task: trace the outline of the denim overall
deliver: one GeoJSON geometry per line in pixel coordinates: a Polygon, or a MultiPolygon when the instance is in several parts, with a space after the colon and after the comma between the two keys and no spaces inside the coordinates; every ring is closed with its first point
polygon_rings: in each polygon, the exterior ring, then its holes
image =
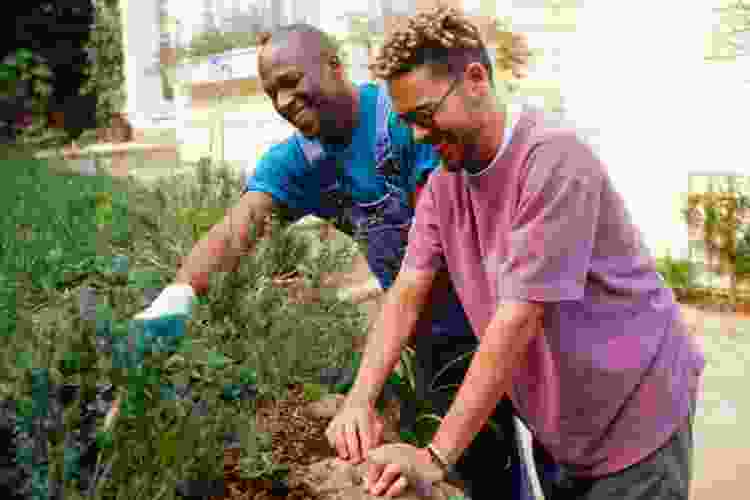
{"type": "MultiPolygon", "coordinates": [[[[387,188],[385,196],[375,202],[363,203],[355,202],[343,187],[343,170],[334,158],[327,157],[319,143],[310,141],[298,132],[295,137],[308,162],[319,166],[323,175],[328,176],[321,187],[322,198],[321,209],[316,215],[329,220],[340,230],[353,237],[366,252],[367,263],[383,289],[387,290],[394,282],[406,250],[408,233],[414,214],[405,187],[401,187],[401,151],[393,149],[388,129],[391,105],[386,88],[380,87],[378,94],[375,159],[377,175],[383,179],[387,188]]],[[[430,401],[436,414],[445,415],[451,401],[428,389],[433,378],[446,363],[457,356],[475,348],[478,344],[455,290],[448,282],[439,307],[432,308],[428,332],[417,332],[416,337],[416,381],[418,398],[430,401]]],[[[464,477],[468,471],[482,478],[482,484],[470,479],[475,485],[472,498],[476,500],[496,494],[498,485],[498,475],[486,472],[486,464],[499,463],[498,457],[507,451],[507,460],[502,460],[504,472],[509,472],[508,478],[513,492],[511,498],[518,500],[532,500],[533,496],[527,480],[528,470],[520,459],[512,417],[506,402],[498,405],[497,419],[504,438],[500,440],[486,428],[479,434],[457,465],[456,469],[464,477]],[[484,492],[491,482],[495,489],[484,492]]],[[[455,368],[444,373],[433,387],[449,384],[460,384],[469,362],[465,361],[455,368]]],[[[415,420],[416,408],[402,404],[402,420],[415,420]]]]}

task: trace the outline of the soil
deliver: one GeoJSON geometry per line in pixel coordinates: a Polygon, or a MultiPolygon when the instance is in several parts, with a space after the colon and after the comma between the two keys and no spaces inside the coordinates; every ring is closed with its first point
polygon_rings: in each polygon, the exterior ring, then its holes
{"type": "MultiPolygon", "coordinates": [[[[288,388],[288,395],[284,399],[278,400],[267,399],[258,401],[256,413],[256,424],[259,431],[269,432],[272,437],[272,458],[275,463],[283,464],[289,467],[289,473],[287,477],[288,492],[276,493],[273,482],[267,479],[249,480],[240,478],[239,471],[240,449],[230,449],[225,452],[224,476],[225,484],[225,495],[221,497],[212,497],[212,499],[255,500],[277,499],[296,500],[325,500],[323,496],[316,493],[304,479],[309,473],[311,466],[335,458],[336,452],[329,445],[325,437],[325,431],[330,419],[311,416],[309,410],[311,402],[304,398],[301,385],[293,385],[288,388]]],[[[396,404],[390,404],[383,415],[388,429],[398,428],[398,412],[396,404]]],[[[387,435],[385,441],[393,441],[393,432],[387,435]]]]}
{"type": "Polygon", "coordinates": [[[302,395],[300,387],[291,387],[287,398],[279,401],[269,400],[258,401],[256,421],[259,431],[271,432],[272,438],[272,457],[274,462],[289,466],[288,492],[280,494],[274,491],[274,483],[268,479],[242,479],[239,474],[240,448],[230,449],[225,452],[224,476],[225,482],[225,496],[212,498],[244,500],[286,499],[291,500],[319,500],[318,496],[305,484],[296,482],[295,475],[301,467],[309,465],[315,461],[335,456],[335,451],[331,449],[324,437],[325,428],[327,424],[324,420],[312,418],[303,414],[303,409],[308,403],[302,395]]]}

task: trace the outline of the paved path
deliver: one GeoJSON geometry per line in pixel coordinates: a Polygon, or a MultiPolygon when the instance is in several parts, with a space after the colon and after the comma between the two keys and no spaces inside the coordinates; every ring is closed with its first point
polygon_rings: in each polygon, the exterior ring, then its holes
{"type": "Polygon", "coordinates": [[[744,422],[750,421],[750,380],[747,373],[750,366],[750,321],[747,317],[701,313],[692,308],[683,307],[688,322],[696,326],[698,333],[696,337],[703,348],[707,361],[696,418],[695,433],[694,478],[692,500],[737,499],[750,497],[750,434],[744,422]]]}

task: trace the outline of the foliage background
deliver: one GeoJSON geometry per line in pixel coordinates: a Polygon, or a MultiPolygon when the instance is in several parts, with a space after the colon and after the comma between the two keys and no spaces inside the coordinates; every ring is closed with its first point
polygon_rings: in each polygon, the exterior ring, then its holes
{"type": "Polygon", "coordinates": [[[89,42],[86,48],[93,51],[96,55],[93,62],[87,70],[88,80],[81,90],[82,94],[95,94],[97,98],[97,127],[108,127],[112,115],[122,110],[126,100],[125,88],[123,38],[120,9],[118,0],[94,0],[96,11],[96,22],[89,42]]]}

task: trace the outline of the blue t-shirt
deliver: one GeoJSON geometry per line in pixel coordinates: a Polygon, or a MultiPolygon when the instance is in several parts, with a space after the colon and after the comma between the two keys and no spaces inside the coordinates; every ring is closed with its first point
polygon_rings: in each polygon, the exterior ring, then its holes
{"type": "MultiPolygon", "coordinates": [[[[307,161],[298,141],[292,136],[267,150],[257,163],[254,173],[247,179],[247,191],[258,191],[270,194],[276,202],[292,209],[297,217],[308,215],[327,217],[332,215],[326,212],[321,189],[330,184],[331,176],[335,176],[336,165],[340,169],[339,180],[343,190],[357,203],[375,202],[387,194],[385,179],[376,172],[375,152],[378,93],[386,90],[370,82],[359,86],[360,96],[359,120],[350,144],[337,147],[314,140],[321,147],[328,162],[311,164],[307,161]]],[[[399,152],[401,174],[398,180],[398,187],[406,193],[412,193],[415,189],[417,181],[421,180],[439,165],[439,158],[430,145],[414,143],[411,129],[398,121],[392,112],[389,117],[389,132],[392,150],[399,152]]]]}

